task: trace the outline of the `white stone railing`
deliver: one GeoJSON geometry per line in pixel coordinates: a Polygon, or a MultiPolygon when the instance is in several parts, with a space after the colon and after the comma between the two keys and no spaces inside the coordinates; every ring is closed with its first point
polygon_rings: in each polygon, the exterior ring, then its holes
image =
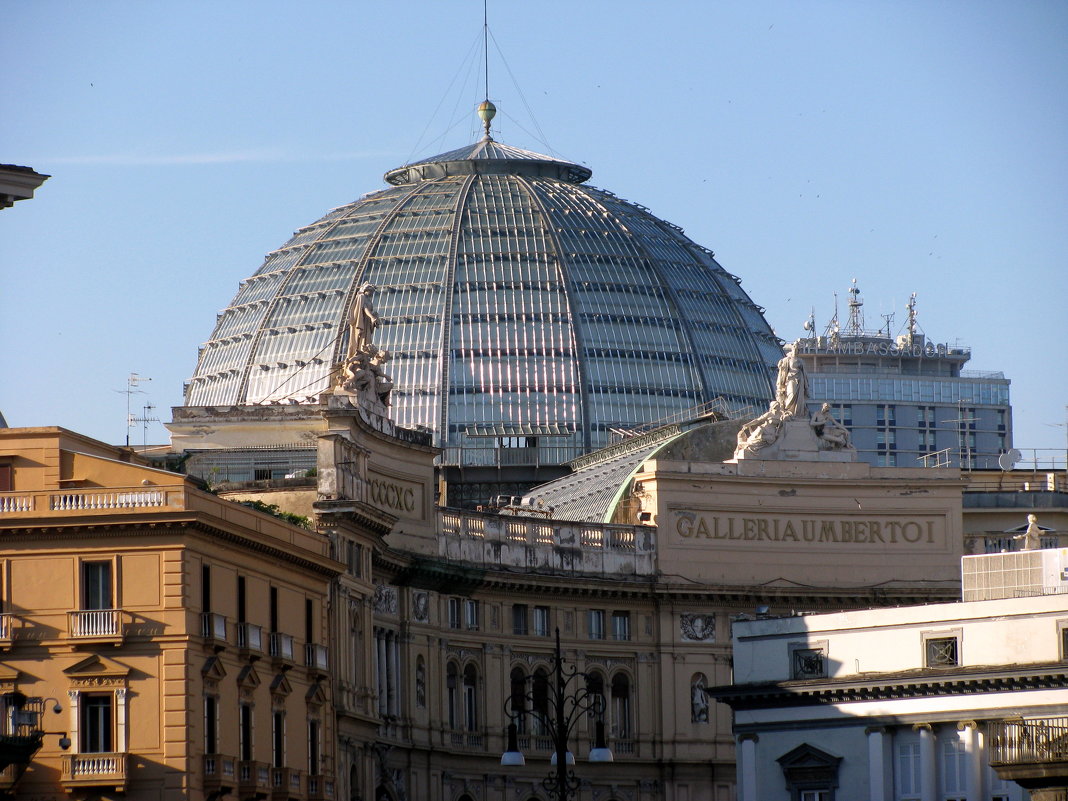
{"type": "Polygon", "coordinates": [[[72,611],[68,613],[69,619],[69,630],[71,638],[109,638],[122,636],[122,609],[104,609],[102,610],[94,610],[72,611]]]}
{"type": "Polygon", "coordinates": [[[89,753],[85,754],[68,755],[64,757],[63,768],[64,780],[76,782],[88,780],[97,781],[103,779],[125,782],[126,774],[127,753],[89,753]]]}
{"type": "Polygon", "coordinates": [[[139,511],[147,509],[180,508],[184,505],[184,488],[179,486],[145,488],[141,487],[101,489],[74,489],[57,491],[11,492],[0,493],[0,516],[4,517],[46,515],[68,513],[89,514],[99,513],[108,514],[139,511]]]}
{"type": "Polygon", "coordinates": [[[440,539],[439,554],[450,559],[485,565],[549,568],[575,572],[649,575],[655,571],[656,530],[652,527],[558,521],[539,517],[528,518],[453,510],[439,512],[440,539]]]}

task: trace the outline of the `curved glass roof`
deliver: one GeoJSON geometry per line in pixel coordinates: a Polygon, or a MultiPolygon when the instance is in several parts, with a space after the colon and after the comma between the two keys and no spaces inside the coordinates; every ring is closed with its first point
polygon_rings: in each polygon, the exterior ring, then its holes
{"type": "Polygon", "coordinates": [[[592,173],[585,167],[487,140],[387,172],[388,188],[341,207],[296,232],[247,279],[219,318],[186,390],[186,406],[224,406],[272,403],[312,403],[331,386],[331,368],[346,352],[348,310],[361,283],[375,284],[374,306],[381,319],[374,343],[393,354],[387,370],[394,377],[393,418],[404,427],[426,426],[436,432],[435,443],[449,449],[501,430],[521,448],[537,438],[556,447],[555,464],[607,443],[612,428],[630,428],[720,397],[737,406],[763,406],[771,396],[771,374],[782,352],[759,308],[707,250],[640,206],[584,183],[592,173]]]}

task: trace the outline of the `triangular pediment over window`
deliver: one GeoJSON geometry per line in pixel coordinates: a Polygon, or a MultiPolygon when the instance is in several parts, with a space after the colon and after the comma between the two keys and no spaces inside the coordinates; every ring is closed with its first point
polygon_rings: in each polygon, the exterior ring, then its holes
{"type": "Polygon", "coordinates": [[[320,683],[316,683],[310,686],[305,696],[305,701],[310,705],[323,705],[326,701],[326,695],[320,683]]]}
{"type": "Polygon", "coordinates": [[[117,679],[127,677],[131,671],[129,667],[113,659],[96,654],[94,654],[65,669],[64,673],[71,678],[93,678],[97,677],[117,679]]]}
{"type": "Polygon", "coordinates": [[[205,662],[201,669],[202,677],[207,680],[220,681],[227,675],[226,671],[221,661],[218,656],[210,656],[205,662]]]}
{"type": "Polygon", "coordinates": [[[291,693],[292,688],[284,673],[279,672],[273,679],[270,686],[270,690],[273,695],[280,695],[287,696],[291,693]]]}
{"type": "Polygon", "coordinates": [[[252,665],[246,665],[241,670],[237,678],[237,683],[241,688],[253,689],[259,686],[261,683],[257,673],[252,665]]]}
{"type": "Polygon", "coordinates": [[[789,787],[806,787],[819,786],[832,787],[837,786],[837,776],[842,757],[831,754],[807,743],[804,743],[776,759],[781,766],[785,778],[789,787]]]}

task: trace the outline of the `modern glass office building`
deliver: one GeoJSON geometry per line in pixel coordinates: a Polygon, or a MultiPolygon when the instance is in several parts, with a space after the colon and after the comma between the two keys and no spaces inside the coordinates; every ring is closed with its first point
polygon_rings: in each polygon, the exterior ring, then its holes
{"type": "Polygon", "coordinates": [[[185,407],[314,404],[333,384],[332,371],[347,349],[348,311],[361,284],[375,285],[374,307],[382,319],[373,339],[393,356],[386,369],[393,376],[392,417],[400,426],[431,429],[445,464],[471,471],[490,469],[486,480],[507,493],[510,469],[553,466],[610,442],[616,430],[628,430],[719,398],[732,408],[763,407],[771,396],[771,373],[782,350],[758,307],[707,250],[643,207],[586,184],[589,168],[499,143],[486,136],[481,142],[387,172],[388,187],[335,210],[295,233],[247,279],[219,318],[186,390],[185,407]]]}
{"type": "Polygon", "coordinates": [[[1002,373],[963,370],[972,353],[962,345],[931,342],[916,329],[914,298],[909,307],[909,322],[903,334],[893,338],[888,331],[864,331],[859,290],[851,288],[850,319],[840,332],[835,315],[823,336],[798,339],[798,355],[804,360],[809,377],[809,395],[813,411],[822,401],[832,404],[834,416],[850,430],[860,458],[876,466],[918,467],[944,465],[996,470],[999,457],[1013,446],[1009,379],[1002,373]]]}

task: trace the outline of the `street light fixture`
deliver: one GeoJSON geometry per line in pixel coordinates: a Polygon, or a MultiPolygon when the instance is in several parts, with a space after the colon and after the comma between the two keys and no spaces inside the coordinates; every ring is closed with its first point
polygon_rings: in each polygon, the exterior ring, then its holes
{"type": "Polygon", "coordinates": [[[527,676],[523,682],[532,681],[532,686],[521,694],[513,692],[506,705],[506,712],[510,720],[508,727],[508,746],[501,759],[502,766],[525,766],[525,758],[518,746],[518,722],[529,710],[542,724],[552,740],[554,748],[551,764],[555,769],[542,781],[543,788],[557,801],[568,801],[581,784],[569,767],[575,765],[575,757],[568,747],[569,736],[580,718],[585,714],[592,714],[595,719],[595,743],[588,756],[589,762],[613,762],[614,756],[606,745],[602,716],[605,703],[603,693],[593,689],[596,678],[593,674],[581,672],[573,665],[565,667],[561,649],[559,628],[555,632],[555,647],[551,669],[543,686],[534,685],[535,676],[527,676]]]}

